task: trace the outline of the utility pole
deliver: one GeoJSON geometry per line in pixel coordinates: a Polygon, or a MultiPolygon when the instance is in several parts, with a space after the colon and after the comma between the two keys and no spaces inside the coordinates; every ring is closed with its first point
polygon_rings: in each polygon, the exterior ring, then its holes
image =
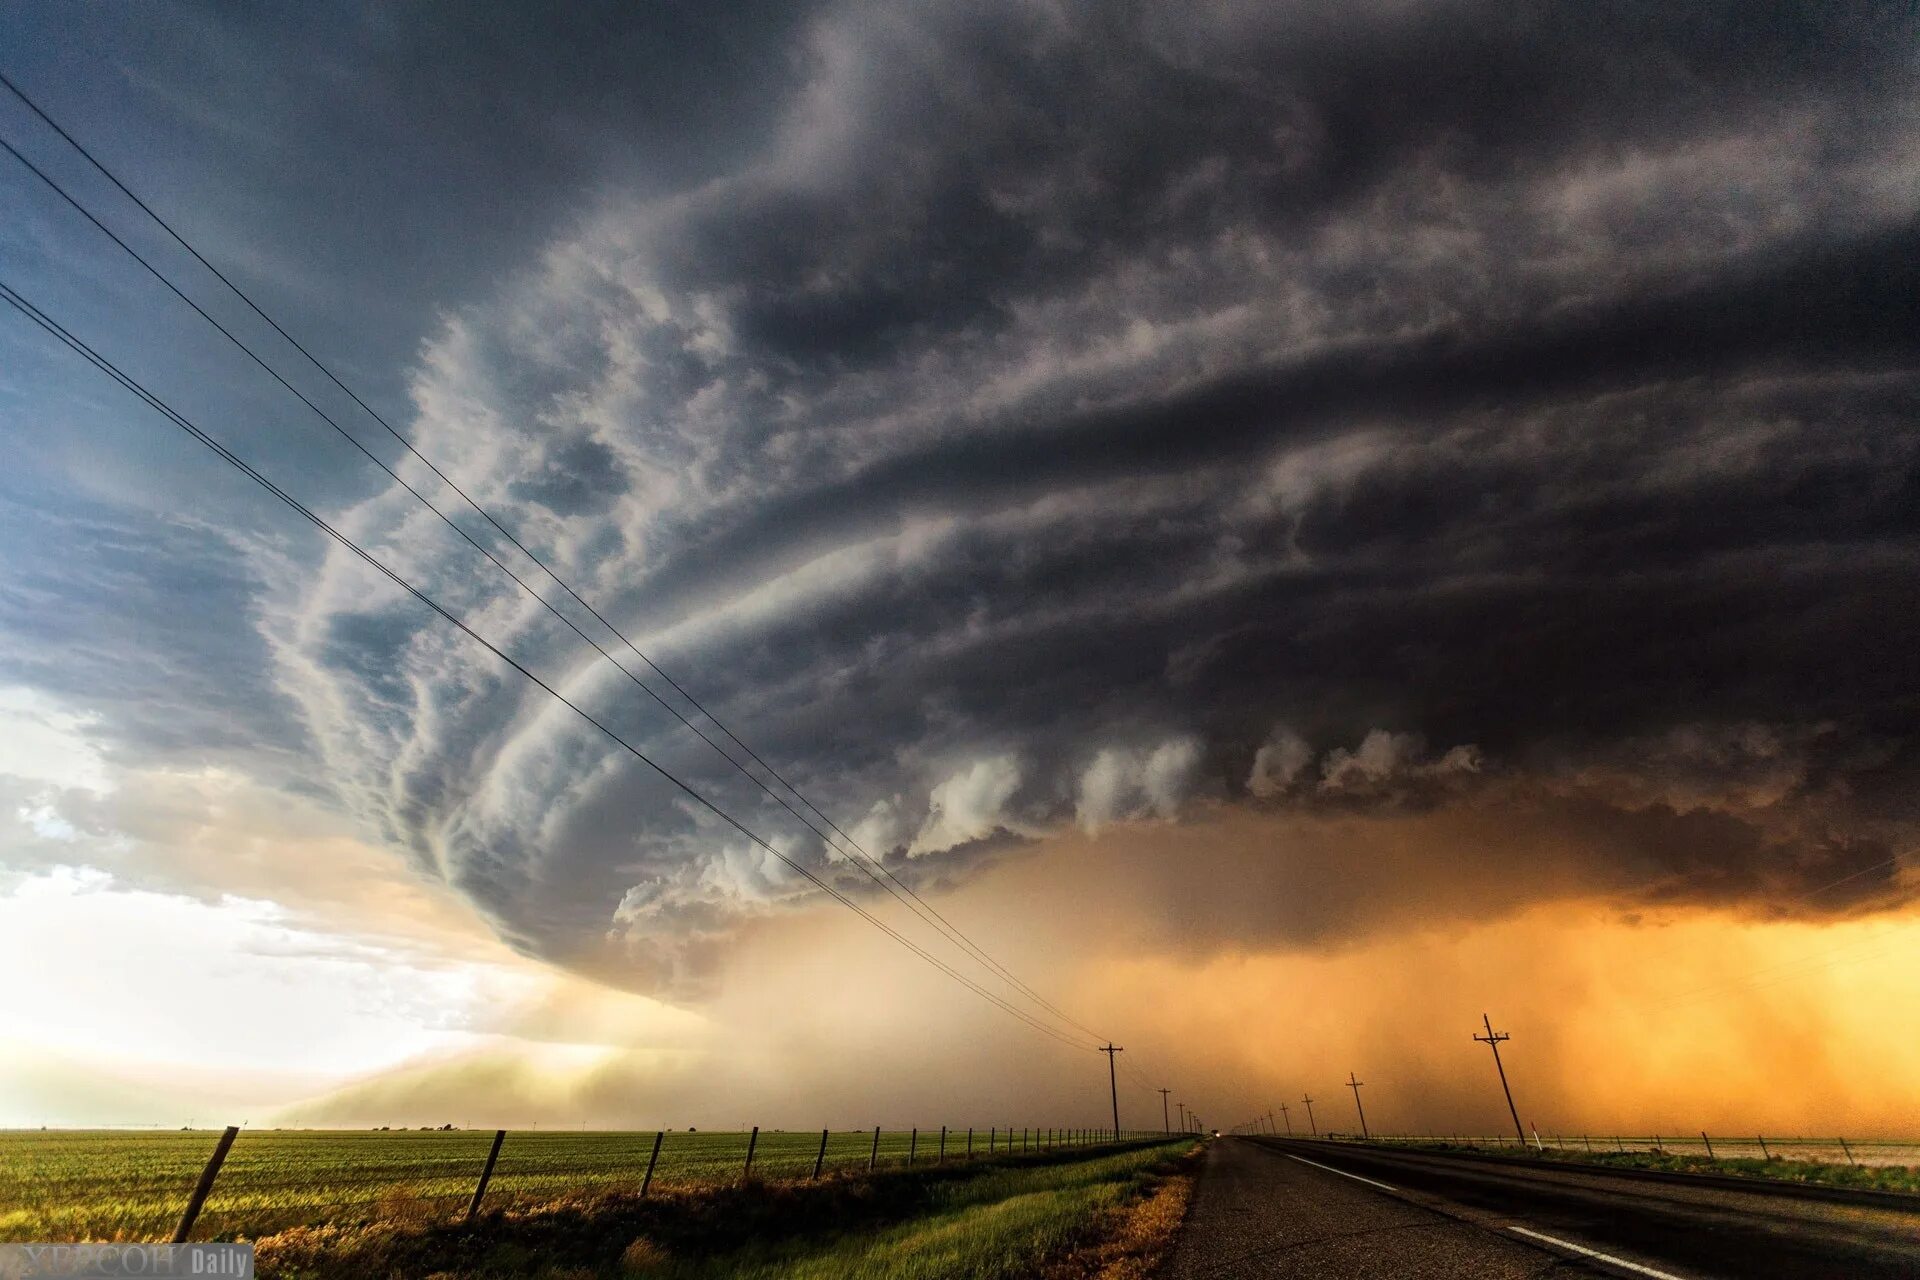
{"type": "Polygon", "coordinates": [[[1186,1117],[1185,1103],[1176,1103],[1175,1105],[1181,1118],[1181,1132],[1188,1132],[1190,1127],[1186,1117]]]}
{"type": "Polygon", "coordinates": [[[1110,1091],[1112,1106],[1113,1131],[1117,1137],[1120,1130],[1117,1099],[1117,1083],[1115,1073],[1115,1055],[1125,1050],[1110,1043],[1099,1050],[1109,1057],[1110,1091]]]}
{"type": "Polygon", "coordinates": [[[1277,1130],[1273,1118],[1273,1113],[1270,1108],[1266,1116],[1268,1132],[1273,1136],[1277,1136],[1277,1130]]]}
{"type": "Polygon", "coordinates": [[[1156,1091],[1162,1096],[1163,1106],[1163,1134],[1170,1134],[1171,1128],[1168,1113],[1168,1096],[1171,1090],[1163,1087],[1156,1091]]]}
{"type": "Polygon", "coordinates": [[[1279,1109],[1286,1128],[1287,1136],[1291,1137],[1292,1133],[1289,1113],[1290,1107],[1283,1102],[1279,1109]]]}
{"type": "Polygon", "coordinates": [[[1497,1070],[1520,1144],[1524,1147],[1526,1142],[1525,1134],[1519,1121],[1498,1048],[1499,1043],[1511,1039],[1508,1033],[1496,1032],[1491,1028],[1490,1017],[1483,1013],[1483,1023],[1487,1032],[1486,1036],[1474,1035],[1473,1040],[1480,1042],[1487,1043],[1492,1050],[1497,1070]]]}
{"type": "Polygon", "coordinates": [[[1312,1108],[1312,1099],[1308,1096],[1303,1096],[1303,1103],[1305,1104],[1309,1120],[1312,1136],[1317,1137],[1317,1125],[1314,1119],[1312,1108]]]}
{"type": "Polygon", "coordinates": [[[1368,1131],[1364,1115],[1364,1110],[1361,1104],[1359,1090],[1364,1082],[1358,1082],[1354,1073],[1350,1071],[1349,1087],[1353,1090],[1358,1113],[1363,1132],[1363,1139],[1370,1140],[1370,1135],[1368,1131]]]}

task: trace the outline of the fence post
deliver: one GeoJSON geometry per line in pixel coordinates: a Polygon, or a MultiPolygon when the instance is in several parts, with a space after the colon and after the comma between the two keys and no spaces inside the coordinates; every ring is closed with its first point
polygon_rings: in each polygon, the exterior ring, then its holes
{"type": "Polygon", "coordinates": [[[497,1161],[506,1132],[499,1129],[496,1133],[465,1215],[465,1221],[470,1222],[476,1216],[497,1161]]]}
{"type": "Polygon", "coordinates": [[[1706,1148],[1707,1155],[1710,1160],[1716,1159],[1715,1158],[1710,1139],[1705,1131],[1701,1131],[1701,1135],[1706,1148]]]}
{"type": "Polygon", "coordinates": [[[752,1127],[743,1170],[743,1182],[749,1178],[757,1144],[758,1125],[752,1127]]]}
{"type": "Polygon", "coordinates": [[[943,1125],[940,1132],[939,1145],[936,1164],[944,1164],[944,1153],[947,1135],[947,1127],[943,1125]]]}
{"type": "Polygon", "coordinates": [[[989,1154],[990,1158],[996,1153],[997,1133],[997,1127],[990,1127],[990,1133],[989,1154]]]}
{"type": "Polygon", "coordinates": [[[1849,1161],[1850,1165],[1858,1165],[1854,1157],[1843,1136],[1840,1136],[1839,1141],[1849,1161]]]}
{"type": "Polygon", "coordinates": [[[1764,1159],[1770,1162],[1771,1158],[1770,1153],[1765,1143],[1763,1135],[1757,1135],[1757,1141],[1762,1151],[1764,1159]]]}
{"type": "Polygon", "coordinates": [[[1660,1139],[1659,1135],[1655,1134],[1653,1137],[1654,1148],[1657,1153],[1664,1155],[1664,1151],[1660,1139]]]}
{"type": "Polygon", "coordinates": [[[969,1164],[973,1158],[974,1144],[974,1129],[970,1126],[967,1132],[966,1159],[969,1164]]]}
{"type": "Polygon", "coordinates": [[[910,1134],[910,1146],[907,1158],[907,1167],[911,1168],[914,1164],[917,1151],[917,1126],[911,1129],[910,1134]]]}
{"type": "Polygon", "coordinates": [[[1592,1154],[1592,1147],[1590,1137],[1587,1135],[1583,1134],[1583,1142],[1588,1153],[1592,1154]]]}
{"type": "Polygon", "coordinates": [[[175,1244],[185,1243],[210,1191],[227,1154],[238,1133],[238,1126],[227,1126],[210,1157],[174,1231],[171,1242],[175,1244]]]}
{"type": "Polygon", "coordinates": [[[664,1130],[657,1132],[640,1193],[643,1198],[647,1195],[656,1166],[664,1135],[664,1130]]]}
{"type": "Polygon", "coordinates": [[[828,1142],[829,1130],[823,1128],[820,1144],[810,1179],[816,1180],[820,1175],[828,1142]]]}
{"type": "Polygon", "coordinates": [[[869,1173],[876,1168],[879,1142],[880,1138],[880,1126],[876,1125],[874,1130],[868,1168],[869,1173]]]}

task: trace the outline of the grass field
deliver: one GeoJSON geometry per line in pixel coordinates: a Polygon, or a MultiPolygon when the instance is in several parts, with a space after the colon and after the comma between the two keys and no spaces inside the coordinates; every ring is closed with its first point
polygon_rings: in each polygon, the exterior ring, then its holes
{"type": "Polygon", "coordinates": [[[1768,1140],[1763,1151],[1758,1139],[1742,1142],[1718,1138],[1712,1139],[1713,1156],[1708,1156],[1705,1142],[1696,1138],[1687,1144],[1663,1138],[1658,1149],[1645,1140],[1595,1142],[1587,1138],[1571,1144],[1550,1142],[1539,1148],[1472,1140],[1391,1139],[1392,1145],[1439,1151],[1462,1150],[1511,1155],[1522,1152],[1549,1160],[1681,1173],[1711,1173],[1821,1185],[1920,1194],[1920,1165],[1895,1161],[1920,1159],[1920,1150],[1907,1143],[1867,1142],[1845,1148],[1822,1140],[1768,1140]]]}
{"type": "Polygon", "coordinates": [[[1111,1150],[1057,1152],[998,1164],[950,1165],[810,1182],[733,1183],[639,1198],[630,1191],[586,1195],[490,1212],[470,1226],[376,1222],[358,1227],[293,1228],[258,1240],[260,1274],[270,1280],[323,1280],[351,1276],[430,1276],[438,1280],[755,1280],[858,1277],[862,1280],[1010,1280],[1014,1277],[1144,1276],[1179,1224],[1191,1181],[1177,1157],[1197,1140],[1179,1139],[1111,1150]]]}
{"type": "MultiPolygon", "coordinates": [[[[379,1219],[431,1222],[463,1214],[493,1137],[492,1131],[275,1131],[244,1131],[235,1143],[193,1234],[195,1239],[228,1239],[318,1222],[352,1224],[379,1219]]],[[[169,1234],[219,1135],[205,1131],[0,1131],[0,1241],[157,1240],[169,1234]]],[[[513,1131],[507,1137],[485,1199],[488,1207],[547,1202],[567,1195],[638,1188],[647,1166],[655,1134],[513,1131]]],[[[660,1189],[712,1185],[740,1177],[749,1140],[745,1132],[667,1132],[652,1185],[660,1189]]],[[[755,1150],[754,1173],[772,1181],[810,1176],[821,1135],[817,1132],[761,1132],[755,1150]]],[[[868,1130],[830,1133],[824,1172],[865,1170],[874,1142],[868,1130]]],[[[915,1140],[907,1130],[881,1134],[879,1164],[891,1168],[904,1166],[915,1140]]],[[[938,1161],[938,1128],[918,1135],[916,1164],[938,1161]]],[[[965,1130],[947,1135],[946,1161],[966,1159],[965,1130]]],[[[985,1158],[990,1137],[984,1131],[975,1135],[974,1157],[985,1158]]],[[[1005,1130],[991,1138],[997,1155],[1007,1154],[1005,1130]]]]}

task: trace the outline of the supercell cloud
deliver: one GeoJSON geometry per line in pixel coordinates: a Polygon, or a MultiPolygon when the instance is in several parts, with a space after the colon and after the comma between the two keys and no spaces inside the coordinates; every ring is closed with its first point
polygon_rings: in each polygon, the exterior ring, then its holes
{"type": "MultiPolygon", "coordinates": [[[[788,30],[761,128],[668,189],[605,163],[591,201],[439,321],[407,371],[413,439],[755,748],[905,878],[940,884],[1057,835],[1234,813],[1235,821],[1450,813],[1520,834],[1483,857],[1627,903],[1712,902],[1760,913],[1891,904],[1920,825],[1913,618],[1920,615],[1920,118],[1911,5],[1603,3],[1544,10],[1478,3],[1077,5],[1036,3],[829,6],[788,30]]],[[[696,994],[740,928],[814,898],[806,884],[339,554],[254,551],[241,617],[282,707],[334,803],[470,898],[516,947],[650,992],[696,994]]],[[[795,858],[855,888],[843,863],[464,547],[402,490],[342,503],[344,524],[795,858]]],[[[1293,901],[1285,923],[1214,926],[1311,938],[1330,926],[1293,901]]]]}

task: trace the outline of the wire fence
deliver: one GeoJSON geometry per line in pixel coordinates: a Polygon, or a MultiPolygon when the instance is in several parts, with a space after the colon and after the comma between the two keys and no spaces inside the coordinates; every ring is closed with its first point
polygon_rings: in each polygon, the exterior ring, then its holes
{"type": "Polygon", "coordinates": [[[457,1222],[473,1211],[517,1208],[600,1194],[669,1194],[751,1180],[795,1182],[917,1167],[1042,1158],[1165,1138],[1161,1133],[1066,1127],[933,1128],[919,1129],[579,1132],[514,1130],[244,1131],[215,1159],[218,1135],[203,1131],[0,1131],[0,1241],[163,1241],[185,1233],[198,1240],[249,1238],[296,1226],[457,1222]],[[203,1204],[192,1203],[203,1180],[208,1185],[203,1204]]]}

